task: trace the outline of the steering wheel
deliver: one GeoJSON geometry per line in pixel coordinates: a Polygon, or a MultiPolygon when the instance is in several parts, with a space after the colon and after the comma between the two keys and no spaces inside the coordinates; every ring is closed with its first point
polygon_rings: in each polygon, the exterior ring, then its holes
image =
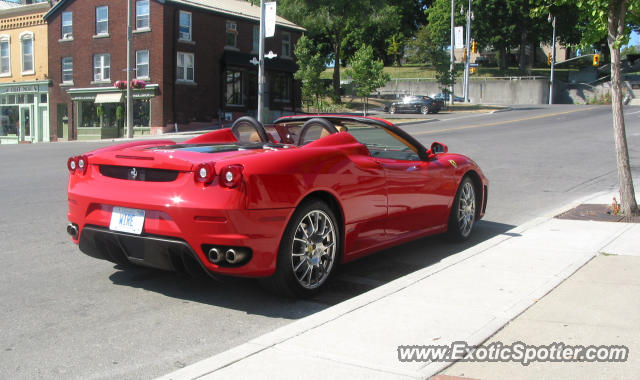
{"type": "Polygon", "coordinates": [[[332,123],[327,120],[323,118],[312,118],[304,123],[301,129],[297,144],[300,146],[330,134],[338,133],[337,129],[332,123]],[[305,140],[307,135],[311,133],[313,137],[307,141],[305,140]]]}
{"type": "Polygon", "coordinates": [[[254,118],[250,116],[243,116],[236,120],[231,127],[231,131],[239,142],[249,143],[254,142],[261,142],[265,143],[269,141],[266,130],[262,124],[254,118]]]}

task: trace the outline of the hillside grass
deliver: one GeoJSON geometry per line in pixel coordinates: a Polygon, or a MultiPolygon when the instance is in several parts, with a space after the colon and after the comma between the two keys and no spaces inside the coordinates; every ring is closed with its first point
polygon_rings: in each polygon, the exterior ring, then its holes
{"type": "MultiPolygon", "coordinates": [[[[518,67],[510,67],[502,71],[497,67],[478,66],[476,73],[471,75],[471,78],[510,77],[527,76],[531,76],[550,77],[550,68],[533,68],[530,75],[522,75],[518,67]]],[[[400,67],[392,66],[385,67],[384,71],[389,74],[392,79],[435,79],[435,71],[431,68],[420,65],[411,65],[407,64],[400,67]]],[[[569,72],[577,72],[580,70],[574,67],[564,68],[560,68],[556,67],[554,71],[557,79],[567,81],[569,72]]],[[[321,78],[326,79],[331,79],[333,75],[333,68],[328,68],[322,73],[321,78]]],[[[341,67],[341,79],[347,78],[346,68],[341,67]]]]}

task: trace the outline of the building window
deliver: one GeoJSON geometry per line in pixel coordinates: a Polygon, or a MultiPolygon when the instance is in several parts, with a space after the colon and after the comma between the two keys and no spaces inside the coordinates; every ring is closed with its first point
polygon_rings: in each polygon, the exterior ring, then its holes
{"type": "Polygon", "coordinates": [[[290,75],[286,73],[278,73],[274,75],[274,79],[272,84],[273,90],[274,100],[281,102],[289,102],[291,98],[291,87],[292,81],[290,75]]]}
{"type": "Polygon", "coordinates": [[[255,26],[254,24],[253,28],[252,45],[252,52],[254,53],[258,53],[259,49],[259,26],[255,26]]]}
{"type": "Polygon", "coordinates": [[[73,29],[72,12],[68,11],[70,12],[62,12],[62,26],[61,31],[62,29],[62,34],[61,38],[64,39],[69,39],[73,37],[73,29]]]}
{"type": "Polygon", "coordinates": [[[192,41],[192,16],[190,12],[180,11],[179,18],[179,40],[192,41]]]}
{"type": "Polygon", "coordinates": [[[110,81],[110,54],[94,54],[94,81],[110,81]]]}
{"type": "Polygon", "coordinates": [[[177,81],[187,81],[194,82],[194,55],[191,53],[177,52],[177,81]]]}
{"type": "Polygon", "coordinates": [[[241,72],[237,71],[233,71],[227,70],[225,76],[225,105],[243,105],[242,90],[242,77],[241,72]]]}
{"type": "Polygon", "coordinates": [[[108,6],[100,6],[96,8],[96,35],[103,35],[108,34],[108,6]]]}
{"type": "Polygon", "coordinates": [[[22,74],[34,74],[33,46],[33,34],[30,32],[25,32],[20,36],[22,48],[22,74]]]}
{"type": "Polygon", "coordinates": [[[237,23],[229,21],[227,21],[226,24],[226,46],[228,47],[232,47],[236,48],[237,46],[237,23]]]}
{"type": "Polygon", "coordinates": [[[149,50],[143,50],[139,51],[136,51],[136,78],[149,78],[149,50]]]}
{"type": "Polygon", "coordinates": [[[150,26],[149,0],[137,0],[136,3],[136,29],[148,29],[150,26]]]}
{"type": "Polygon", "coordinates": [[[282,52],[281,50],[282,57],[291,57],[291,36],[289,32],[282,32],[281,38],[282,46],[282,52]]]}
{"type": "Polygon", "coordinates": [[[11,72],[10,61],[10,37],[7,35],[2,35],[0,38],[0,75],[5,76],[10,76],[11,72]]]}
{"type": "Polygon", "coordinates": [[[73,57],[63,57],[62,60],[61,64],[62,70],[62,82],[65,83],[73,83],[73,57]]]}

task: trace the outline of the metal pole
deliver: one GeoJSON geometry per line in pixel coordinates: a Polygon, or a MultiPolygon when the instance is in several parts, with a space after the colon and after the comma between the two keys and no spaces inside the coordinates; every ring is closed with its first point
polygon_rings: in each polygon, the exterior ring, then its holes
{"type": "Polygon", "coordinates": [[[553,35],[552,50],[551,68],[550,77],[549,104],[553,104],[554,77],[554,69],[556,58],[556,17],[552,16],[553,35]]]}
{"type": "Polygon", "coordinates": [[[471,6],[472,0],[469,0],[469,6],[467,12],[467,20],[466,43],[466,49],[467,55],[465,65],[465,88],[464,92],[465,98],[465,102],[469,102],[469,84],[470,76],[469,69],[471,49],[470,50],[471,38],[471,15],[472,11],[471,6]]]}
{"type": "Polygon", "coordinates": [[[265,7],[264,0],[261,0],[260,4],[261,6],[260,30],[259,35],[259,57],[258,90],[258,103],[257,118],[259,122],[264,123],[264,60],[265,26],[265,7]]]}
{"type": "Polygon", "coordinates": [[[454,71],[455,55],[454,51],[455,47],[455,0],[451,0],[451,35],[450,58],[450,74],[451,78],[450,91],[450,97],[451,103],[453,106],[454,86],[454,82],[453,84],[454,76],[454,71]]]}
{"type": "Polygon", "coordinates": [[[132,0],[128,0],[127,5],[127,70],[126,75],[127,79],[126,96],[126,108],[127,138],[133,138],[133,102],[131,85],[132,61],[132,26],[131,22],[132,14],[132,0]]]}

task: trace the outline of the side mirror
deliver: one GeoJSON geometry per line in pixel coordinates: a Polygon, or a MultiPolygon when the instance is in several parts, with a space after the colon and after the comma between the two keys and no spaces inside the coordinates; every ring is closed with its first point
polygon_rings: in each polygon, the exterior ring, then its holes
{"type": "Polygon", "coordinates": [[[435,156],[439,154],[443,154],[448,152],[448,148],[447,145],[437,142],[433,142],[429,150],[427,150],[427,154],[429,159],[435,158],[435,156]]]}

